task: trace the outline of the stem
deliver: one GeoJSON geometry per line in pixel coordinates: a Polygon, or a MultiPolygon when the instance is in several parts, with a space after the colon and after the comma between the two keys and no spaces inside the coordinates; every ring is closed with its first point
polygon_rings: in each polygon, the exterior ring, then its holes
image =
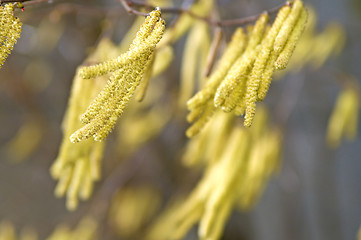
{"type": "MultiPolygon", "coordinates": [[[[221,27],[239,25],[244,25],[256,21],[262,13],[248,17],[244,18],[231,19],[227,20],[215,20],[209,17],[200,16],[194,13],[188,9],[172,7],[165,7],[161,9],[162,13],[179,14],[187,14],[194,18],[199,20],[204,21],[210,25],[221,27]]],[[[133,13],[137,15],[145,16],[144,13],[135,10],[132,6],[141,7],[150,10],[156,8],[153,5],[135,0],[119,0],[127,11],[130,13],[133,13]]],[[[272,14],[277,13],[279,9],[286,5],[292,5],[294,1],[289,1],[276,7],[266,11],[268,14],[272,14]]]]}
{"type": "Polygon", "coordinates": [[[221,29],[222,28],[217,27],[215,30],[212,43],[207,59],[205,73],[204,72],[205,77],[209,77],[210,74],[213,68],[215,60],[216,60],[217,53],[222,39],[223,33],[221,29]]]}

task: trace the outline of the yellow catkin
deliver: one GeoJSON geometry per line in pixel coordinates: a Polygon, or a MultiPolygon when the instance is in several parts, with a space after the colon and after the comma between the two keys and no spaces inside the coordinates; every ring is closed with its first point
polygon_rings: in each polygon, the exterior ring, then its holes
{"type": "Polygon", "coordinates": [[[240,185],[239,191],[240,203],[241,209],[248,210],[255,205],[259,197],[262,193],[267,182],[270,176],[278,169],[280,156],[281,138],[279,131],[276,129],[272,129],[270,132],[267,128],[264,132],[256,138],[253,139],[252,149],[251,150],[245,171],[244,177],[240,185]]]}
{"type": "Polygon", "coordinates": [[[149,53],[155,47],[150,44],[146,44],[142,43],[138,49],[140,51],[130,51],[129,55],[133,55],[128,58],[133,60],[124,65],[123,68],[115,71],[113,73],[104,89],[100,92],[96,99],[91,103],[86,112],[82,115],[81,120],[84,123],[89,123],[91,119],[92,119],[98,114],[99,110],[103,108],[103,106],[107,100],[113,97],[118,94],[119,88],[119,82],[124,74],[129,74],[133,65],[135,66],[137,65],[143,68],[147,64],[144,62],[142,62],[143,65],[139,65],[140,61],[143,60],[148,59],[149,56],[145,55],[145,53],[149,53]]]}
{"type": "MultiPolygon", "coordinates": [[[[270,80],[266,78],[262,79],[263,76],[267,77],[266,73],[272,75],[273,71],[272,63],[274,62],[274,57],[270,58],[273,46],[279,34],[280,29],[285,19],[289,14],[290,10],[287,5],[280,10],[279,14],[270,30],[267,35],[262,42],[260,49],[260,53],[256,58],[254,65],[247,82],[247,86],[245,98],[246,105],[245,110],[245,119],[244,124],[246,127],[250,127],[252,123],[255,112],[256,106],[256,102],[258,98],[258,92],[260,84],[262,80],[265,80],[263,88],[270,85],[266,82],[270,80]]],[[[243,113],[244,108],[244,104],[241,99],[242,106],[240,106],[236,113],[243,113]]]]}
{"type": "Polygon", "coordinates": [[[270,86],[266,84],[267,78],[265,78],[266,74],[272,73],[274,72],[269,70],[271,66],[273,69],[274,58],[270,58],[271,52],[272,52],[275,39],[284,21],[287,17],[291,9],[289,6],[283,6],[280,10],[271,28],[264,34],[265,36],[262,41],[259,50],[256,54],[257,55],[251,72],[243,75],[241,83],[237,89],[235,93],[231,94],[230,100],[226,101],[225,105],[222,109],[227,111],[231,111],[236,107],[235,112],[234,110],[235,115],[241,115],[245,113],[247,105],[247,99],[249,99],[250,94],[255,94],[255,92],[248,92],[251,90],[253,91],[260,88],[261,84],[263,89],[266,86],[270,86]],[[249,86],[253,86],[253,88],[249,88],[249,86]],[[262,80],[266,79],[266,81],[262,80]]]}
{"type": "Polygon", "coordinates": [[[274,74],[275,68],[274,64],[277,59],[278,56],[276,52],[272,51],[274,52],[271,52],[262,74],[261,77],[257,94],[257,101],[263,101],[265,98],[269,89],[271,83],[273,72],[274,74]]]}
{"type": "Polygon", "coordinates": [[[245,93],[241,98],[233,112],[235,116],[240,116],[245,114],[246,106],[246,102],[245,93]]]}
{"type": "Polygon", "coordinates": [[[198,134],[203,128],[209,120],[213,114],[215,110],[215,109],[212,103],[211,102],[207,104],[207,105],[203,111],[201,116],[193,123],[191,127],[188,128],[186,132],[186,136],[190,138],[198,134]]]}
{"type": "Polygon", "coordinates": [[[299,5],[304,6],[297,1],[294,4],[292,11],[288,6],[283,7],[280,11],[275,21],[267,35],[263,41],[261,47],[260,53],[250,74],[249,80],[247,83],[246,104],[245,117],[244,126],[250,127],[252,123],[255,112],[256,104],[256,100],[263,100],[268,90],[274,69],[273,63],[275,62],[278,53],[275,49],[278,45],[282,44],[284,36],[288,31],[290,27],[285,27],[285,23],[288,19],[288,24],[293,24],[291,20],[294,18],[290,18],[291,14],[295,15],[298,11],[299,5]],[[259,89],[261,85],[261,89],[259,89]]]}
{"type": "Polygon", "coordinates": [[[80,199],[84,200],[88,200],[90,197],[93,191],[94,181],[92,174],[91,170],[90,172],[91,166],[90,168],[91,161],[87,161],[86,164],[86,165],[83,170],[83,176],[82,183],[79,189],[78,196],[79,194],[80,199]]]}
{"type": "Polygon", "coordinates": [[[97,235],[98,228],[98,224],[93,218],[89,217],[84,217],[72,231],[69,227],[68,227],[64,225],[60,225],[56,227],[52,234],[48,237],[47,236],[46,240],[73,240],[77,239],[88,240],[95,240],[97,235]]]}
{"type": "Polygon", "coordinates": [[[138,26],[143,26],[141,25],[145,23],[144,18],[143,16],[138,16],[134,21],[130,28],[129,28],[127,32],[122,39],[119,45],[119,48],[120,52],[126,52],[129,48],[129,47],[132,43],[140,27],[138,26]]]}
{"type": "Polygon", "coordinates": [[[168,45],[166,45],[158,49],[156,49],[156,52],[153,66],[152,71],[152,77],[155,77],[164,72],[168,67],[171,63],[174,57],[174,51],[172,47],[168,45]]]}
{"type": "Polygon", "coordinates": [[[273,50],[273,46],[276,38],[285,20],[289,14],[291,10],[290,6],[285,6],[280,9],[274,22],[271,28],[262,42],[260,53],[255,62],[255,64],[250,75],[250,81],[258,81],[259,89],[258,89],[258,95],[264,95],[263,93],[267,92],[270,82],[269,80],[273,73],[272,69],[274,64],[276,54],[273,50]],[[259,94],[261,92],[263,94],[259,94]],[[270,53],[273,52],[273,54],[270,53]]]}
{"type": "Polygon", "coordinates": [[[15,229],[12,223],[11,223],[7,221],[4,221],[0,223],[0,239],[9,240],[16,240],[16,236],[15,229]]]}
{"type": "Polygon", "coordinates": [[[70,210],[74,210],[77,208],[78,202],[78,196],[79,190],[83,181],[86,165],[86,159],[80,159],[76,161],[72,178],[69,184],[68,190],[67,193],[67,208],[70,210]]]}
{"type": "Polygon", "coordinates": [[[36,240],[38,239],[38,235],[37,233],[34,229],[27,227],[23,229],[22,228],[19,240],[36,240]]]}
{"type": "MultiPolygon", "coordinates": [[[[134,41],[132,46],[130,47],[129,54],[134,56],[130,57],[134,60],[124,65],[121,69],[114,71],[107,85],[99,95],[90,105],[85,113],[83,114],[81,119],[86,125],[74,133],[70,138],[72,142],[77,142],[93,136],[95,140],[100,141],[106,137],[113,128],[118,118],[122,113],[124,109],[135,92],[141,81],[145,68],[150,60],[156,46],[163,34],[166,22],[158,17],[158,14],[153,12],[160,12],[156,10],[152,12],[148,18],[156,18],[159,20],[155,23],[154,27],[144,41],[134,41]],[[133,46],[134,44],[138,44],[138,46],[133,46]]],[[[137,35],[146,34],[143,32],[137,35]]]]}
{"type": "Polygon", "coordinates": [[[278,34],[275,41],[274,47],[274,51],[277,53],[281,53],[286,44],[286,43],[298,20],[300,15],[304,8],[303,3],[301,0],[296,0],[293,4],[292,9],[286,20],[284,21],[283,25],[278,34]]]}
{"type": "Polygon", "coordinates": [[[211,228],[207,234],[206,234],[204,239],[219,239],[222,235],[224,228],[226,222],[231,213],[232,209],[232,199],[226,199],[226,200],[222,205],[218,211],[217,217],[213,219],[212,227],[211,228]]]}
{"type": "Polygon", "coordinates": [[[145,185],[129,187],[119,190],[115,195],[112,200],[109,213],[109,220],[112,225],[117,226],[115,230],[118,235],[123,238],[128,238],[139,232],[146,222],[147,223],[149,221],[160,206],[161,202],[161,197],[159,191],[151,185],[145,185]]]}
{"type": "Polygon", "coordinates": [[[357,133],[358,121],[359,103],[359,99],[358,94],[356,90],[351,88],[347,88],[346,90],[342,91],[338,98],[334,109],[330,118],[327,130],[327,135],[326,139],[329,146],[334,148],[339,146],[342,138],[345,135],[350,139],[354,138],[357,133]]]}
{"type": "Polygon", "coordinates": [[[216,162],[219,158],[224,148],[233,125],[234,116],[230,114],[226,114],[222,112],[217,112],[210,122],[199,135],[189,141],[186,147],[185,153],[184,153],[182,158],[183,162],[186,166],[190,167],[204,163],[208,165],[216,162]]]}
{"type": "Polygon", "coordinates": [[[14,16],[14,4],[10,3],[4,6],[0,7],[0,22],[1,26],[0,33],[0,69],[4,63],[6,59],[13,49],[13,48],[17,41],[20,37],[22,24],[19,19],[14,16]]]}
{"type": "Polygon", "coordinates": [[[361,226],[360,226],[357,233],[357,240],[361,240],[361,226]]]}
{"type": "Polygon", "coordinates": [[[191,29],[185,44],[183,55],[182,64],[180,75],[180,83],[179,104],[181,108],[193,94],[196,83],[196,79],[201,77],[198,72],[202,72],[205,60],[204,55],[202,59],[202,48],[205,44],[209,46],[209,40],[208,25],[202,22],[197,22],[191,29]]]}
{"type": "Polygon", "coordinates": [[[22,161],[26,159],[36,150],[39,145],[42,138],[43,132],[43,127],[39,119],[32,119],[25,123],[21,126],[16,134],[5,146],[7,152],[13,159],[16,162],[22,161]],[[29,141],[30,138],[33,141],[29,141]]]}
{"type": "MultiPolygon", "coordinates": [[[[151,12],[150,17],[147,17],[145,21],[141,26],[138,31],[135,38],[130,46],[129,51],[125,53],[114,59],[92,66],[84,67],[80,70],[80,74],[83,78],[87,79],[92,78],[103,75],[108,73],[113,72],[118,69],[119,69],[131,61],[134,61],[137,57],[135,53],[141,54],[142,50],[137,49],[141,43],[145,41],[152,31],[153,27],[158,20],[160,16],[160,11],[156,11],[151,12]]],[[[146,48],[147,46],[142,45],[146,48]]]]}
{"type": "Polygon", "coordinates": [[[69,166],[62,170],[61,175],[59,177],[59,181],[56,187],[54,192],[56,197],[63,197],[65,194],[68,188],[72,177],[72,173],[73,169],[69,166]]]}
{"type": "MultiPolygon", "coordinates": [[[[96,142],[92,140],[85,141],[81,143],[74,144],[69,141],[69,138],[74,131],[82,126],[79,120],[81,113],[85,111],[91,101],[104,86],[105,82],[104,76],[98,79],[93,79],[85,80],[79,76],[78,70],[74,78],[67,110],[65,114],[62,126],[63,138],[58,155],[51,167],[51,176],[58,181],[55,191],[55,196],[60,197],[67,196],[67,205],[71,207],[70,211],[76,206],[77,198],[87,199],[92,192],[93,183],[100,179],[101,163],[105,142],[96,142]],[[80,173],[85,175],[81,180],[78,188],[70,187],[75,184],[73,183],[78,176],[75,170],[78,161],[83,161],[85,165],[84,170],[80,173]]],[[[112,55],[118,48],[108,39],[102,39],[99,43],[94,52],[87,58],[86,62],[97,61],[103,60],[112,55]]]]}
{"type": "Polygon", "coordinates": [[[243,52],[247,43],[247,38],[242,28],[237,28],[233,35],[231,40],[221,58],[218,62],[217,66],[207,81],[206,86],[187,102],[188,109],[191,110],[203,105],[213,97],[217,88],[226,75],[228,71],[237,59],[243,52]]]}
{"type": "Polygon", "coordinates": [[[198,119],[191,127],[187,130],[186,135],[190,137],[196,135],[206,124],[214,112],[215,110],[214,105],[212,108],[213,103],[212,99],[219,84],[223,79],[227,73],[229,69],[234,63],[238,57],[242,54],[245,48],[247,42],[246,37],[242,29],[238,28],[234,33],[232,39],[224,53],[219,61],[216,70],[212,74],[208,80],[205,87],[200,91],[191,99],[187,103],[188,107],[191,111],[188,118],[188,122],[192,122],[198,119]]]}
{"type": "Polygon", "coordinates": [[[138,87],[142,78],[144,71],[144,64],[146,67],[147,62],[151,61],[150,58],[154,49],[156,45],[159,41],[161,37],[164,30],[165,25],[165,21],[159,21],[156,25],[153,31],[155,35],[151,37],[154,38],[149,40],[153,48],[151,48],[147,54],[149,56],[144,63],[139,60],[137,68],[133,69],[133,71],[130,78],[135,80],[133,84],[129,87],[122,90],[127,94],[120,100],[116,99],[117,103],[115,105],[115,110],[110,117],[108,122],[101,128],[94,138],[95,140],[100,141],[104,139],[109,133],[113,128],[117,120],[122,113],[127,104],[134,93],[136,88],[138,87]]]}
{"type": "Polygon", "coordinates": [[[60,225],[56,227],[56,228],[48,238],[45,239],[48,240],[57,240],[70,239],[71,237],[71,231],[68,227],[63,225],[60,225]]]}
{"type": "MultiPolygon", "coordinates": [[[[245,140],[247,137],[247,133],[242,129],[237,128],[233,131],[228,142],[228,144],[219,162],[215,166],[219,172],[218,182],[216,187],[212,190],[211,194],[206,201],[205,210],[200,222],[199,231],[199,236],[203,239],[209,239],[209,235],[211,235],[220,213],[222,213],[221,209],[226,205],[227,201],[233,202],[232,195],[232,187],[236,180],[240,170],[243,166],[243,162],[238,160],[244,158],[248,150],[248,145],[245,140]]],[[[223,230],[223,227],[228,214],[223,220],[221,224],[223,230]]],[[[215,236],[216,240],[220,236],[215,236]]]]}
{"type": "MultiPolygon", "coordinates": [[[[239,78],[239,83],[236,87],[225,100],[221,108],[225,112],[230,112],[238,108],[238,110],[234,111],[234,115],[239,115],[240,112],[245,112],[242,110],[246,107],[244,105],[244,101],[246,90],[248,80],[249,82],[250,77],[254,72],[257,65],[257,61],[262,58],[262,54],[266,53],[268,51],[265,47],[258,45],[259,41],[263,38],[262,43],[266,42],[264,37],[267,36],[271,29],[269,25],[264,30],[264,34],[260,36],[259,32],[256,34],[252,32],[250,41],[253,40],[253,43],[248,46],[246,52],[243,57],[248,64],[249,67],[247,69],[239,78]],[[247,54],[251,54],[252,57],[247,56],[247,54]],[[257,45],[257,47],[253,47],[257,45]]],[[[260,27],[255,26],[258,28],[251,28],[256,31],[260,27]]]]}
{"type": "Polygon", "coordinates": [[[346,40],[346,35],[345,31],[341,25],[337,23],[330,23],[323,32],[314,38],[312,38],[312,43],[308,43],[312,46],[313,44],[314,46],[309,54],[313,57],[313,61],[312,66],[316,69],[322,66],[329,57],[333,55],[338,55],[343,48],[346,40]]]}
{"type": "Polygon", "coordinates": [[[306,9],[302,9],[302,10],[294,28],[285,45],[283,50],[282,50],[275,63],[275,68],[279,70],[282,69],[286,68],[287,65],[293,52],[300,37],[302,33],[303,32],[307,22],[307,13],[306,9]]]}
{"type": "Polygon", "coordinates": [[[137,101],[142,102],[146,94],[147,89],[150,81],[150,79],[152,76],[154,61],[155,57],[155,53],[153,53],[150,57],[150,59],[147,64],[144,71],[142,83],[140,85],[137,93],[135,97],[137,101]]]}
{"type": "Polygon", "coordinates": [[[266,24],[267,24],[269,19],[269,15],[267,13],[263,13],[258,19],[253,27],[251,32],[250,35],[249,43],[248,43],[246,51],[254,49],[261,41],[264,36],[264,32],[266,28],[266,24]]]}
{"type": "Polygon", "coordinates": [[[265,28],[268,21],[268,14],[265,13],[260,16],[252,30],[252,32],[246,50],[245,54],[238,59],[234,64],[227,74],[227,75],[218,88],[214,98],[214,103],[217,108],[224,106],[225,101],[236,88],[239,83],[240,78],[246,74],[253,66],[254,60],[258,51],[255,49],[263,37],[265,28]]]}
{"type": "Polygon", "coordinates": [[[243,55],[241,59],[232,66],[225,79],[223,86],[221,83],[220,87],[227,86],[225,81],[231,79],[237,79],[237,84],[234,89],[230,91],[229,95],[223,95],[217,91],[214,101],[217,106],[221,108],[225,112],[230,112],[238,105],[244,94],[246,89],[248,78],[249,80],[249,74],[253,66],[256,57],[258,53],[259,48],[248,52],[243,55]]]}

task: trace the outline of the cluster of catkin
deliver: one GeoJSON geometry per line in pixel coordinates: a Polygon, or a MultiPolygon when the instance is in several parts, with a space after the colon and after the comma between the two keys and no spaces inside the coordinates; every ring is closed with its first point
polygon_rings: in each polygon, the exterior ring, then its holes
{"type": "MultiPolygon", "coordinates": [[[[46,238],[46,240],[95,240],[97,235],[97,229],[98,225],[94,219],[90,217],[84,217],[74,229],[71,229],[65,225],[61,225],[57,226],[51,235],[46,238]]],[[[0,222],[0,240],[36,240],[40,239],[36,231],[30,228],[25,228],[21,230],[20,234],[17,234],[13,224],[9,222],[0,222]]]]}
{"type": "MultiPolygon", "coordinates": [[[[62,197],[66,194],[66,205],[69,210],[75,210],[78,204],[78,198],[85,200],[91,196],[93,189],[94,182],[100,179],[101,173],[101,166],[105,141],[101,142],[97,142],[91,139],[74,144],[68,140],[72,133],[81,127],[79,120],[80,116],[87,108],[92,100],[104,86],[106,82],[106,78],[88,79],[84,79],[79,76],[79,68],[74,78],[67,109],[62,126],[63,138],[58,155],[51,167],[51,176],[58,181],[55,191],[56,197],[62,197]]],[[[103,61],[117,52],[117,47],[108,39],[102,39],[93,53],[89,56],[85,62],[103,61]]]]}
{"type": "Polygon", "coordinates": [[[92,218],[87,216],[82,219],[74,229],[70,229],[69,227],[65,225],[61,225],[56,228],[53,232],[46,240],[93,240],[98,239],[97,233],[98,227],[98,223],[92,218]]]}
{"type": "Polygon", "coordinates": [[[19,19],[14,16],[14,4],[10,3],[0,7],[0,67],[3,65],[6,59],[13,49],[13,48],[20,36],[21,32],[21,28],[22,24],[19,19]]]}
{"type": "Polygon", "coordinates": [[[23,228],[20,233],[21,234],[17,234],[14,226],[11,222],[5,221],[1,222],[0,223],[0,239],[3,240],[38,240],[38,236],[34,229],[28,228],[23,228]]]}
{"type": "Polygon", "coordinates": [[[182,239],[193,226],[199,222],[198,235],[200,239],[220,239],[224,227],[234,208],[239,208],[243,210],[248,210],[256,203],[271,175],[278,170],[282,142],[280,132],[276,129],[270,128],[267,118],[267,113],[264,108],[258,108],[253,128],[245,128],[234,124],[235,117],[221,112],[217,113],[205,130],[199,135],[191,140],[183,160],[189,165],[200,163],[207,166],[204,175],[196,187],[187,198],[165,212],[151,230],[147,239],[151,240],[160,239],[182,239]],[[213,155],[204,154],[210,149],[213,155]],[[197,147],[193,147],[193,141],[197,147]]]}
{"type": "Polygon", "coordinates": [[[272,26],[268,26],[269,17],[267,13],[262,14],[257,21],[254,26],[249,26],[247,35],[242,28],[237,29],[233,35],[232,39],[220,60],[217,67],[207,81],[206,86],[187,102],[188,109],[191,111],[187,117],[188,121],[194,123],[186,132],[187,137],[192,137],[198,133],[217,109],[220,109],[225,112],[232,112],[236,115],[245,115],[244,125],[248,127],[251,126],[255,113],[256,105],[256,101],[263,101],[267,94],[274,71],[284,69],[287,65],[306,24],[307,20],[307,12],[301,0],[297,0],[292,3],[290,3],[281,8],[272,26]]]}
{"type": "Polygon", "coordinates": [[[80,70],[80,76],[85,79],[89,79],[111,73],[110,79],[104,88],[92,102],[84,114],[82,115],[81,120],[86,125],[81,128],[71,135],[70,139],[73,143],[81,141],[93,136],[95,140],[100,141],[104,139],[113,128],[116,123],[118,118],[121,114],[143,79],[144,75],[150,75],[146,71],[152,63],[156,45],[160,40],[163,34],[165,27],[165,22],[160,16],[160,10],[154,10],[149,15],[137,33],[135,38],[128,51],[116,58],[94,66],[85,67],[80,70]]]}

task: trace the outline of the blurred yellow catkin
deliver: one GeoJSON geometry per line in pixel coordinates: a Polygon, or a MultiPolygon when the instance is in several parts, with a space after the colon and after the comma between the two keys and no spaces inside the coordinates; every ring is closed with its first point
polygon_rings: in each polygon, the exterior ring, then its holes
{"type": "Polygon", "coordinates": [[[180,91],[178,100],[180,108],[184,108],[188,99],[194,94],[194,90],[197,84],[197,79],[199,84],[203,78],[202,73],[203,74],[209,47],[210,47],[210,38],[208,30],[208,24],[199,21],[194,23],[190,31],[186,41],[183,53],[181,69],[180,76],[180,91]]]}
{"type": "Polygon", "coordinates": [[[84,217],[73,230],[64,225],[59,225],[47,239],[45,240],[94,240],[98,239],[97,236],[97,232],[98,224],[93,218],[89,217],[84,217]]]}
{"type": "Polygon", "coordinates": [[[150,185],[145,184],[143,185],[128,187],[124,188],[118,191],[113,198],[112,201],[109,213],[109,217],[111,224],[118,235],[123,238],[130,238],[135,236],[140,233],[142,229],[149,221],[153,216],[160,206],[161,202],[161,197],[160,193],[157,189],[150,185]]]}
{"type": "Polygon", "coordinates": [[[6,221],[2,221],[0,224],[0,240],[38,240],[38,236],[36,232],[31,228],[26,227],[22,229],[19,235],[17,235],[15,229],[14,225],[10,222],[6,221]]]}
{"type": "Polygon", "coordinates": [[[42,138],[43,132],[43,127],[42,122],[38,119],[29,119],[21,126],[15,136],[4,146],[7,153],[11,158],[14,162],[18,162],[23,161],[30,157],[30,156],[38,147],[42,138]]]}
{"type": "Polygon", "coordinates": [[[311,67],[316,69],[321,67],[325,62],[328,59],[332,56],[337,55],[340,53],[344,46],[346,38],[346,34],[343,28],[340,24],[336,23],[332,23],[328,24],[324,30],[320,32],[316,30],[317,24],[317,16],[315,11],[312,7],[308,6],[307,7],[309,17],[305,29],[304,34],[302,35],[289,63],[287,69],[282,71],[278,72],[277,76],[280,77],[288,72],[293,71],[298,71],[308,64],[312,66],[311,67]]]}
{"type": "MultiPolygon", "coordinates": [[[[100,179],[101,171],[101,165],[103,150],[105,146],[105,142],[95,142],[92,138],[77,144],[71,143],[68,139],[74,131],[82,126],[78,119],[87,108],[92,100],[104,86],[106,82],[106,78],[88,79],[84,79],[79,76],[79,69],[74,78],[67,110],[64,117],[62,129],[63,131],[63,138],[58,155],[51,168],[51,176],[59,181],[55,190],[55,195],[59,197],[66,195],[67,197],[66,205],[69,210],[74,210],[77,206],[79,197],[84,200],[89,198],[92,192],[94,182],[100,179]]],[[[118,48],[108,39],[104,38],[99,43],[97,47],[85,62],[103,61],[108,58],[113,56],[114,52],[116,53],[118,48]]]]}
{"type": "Polygon", "coordinates": [[[280,132],[276,128],[271,128],[268,122],[266,110],[261,107],[257,111],[253,128],[245,128],[236,124],[232,120],[236,116],[224,113],[216,114],[201,134],[191,139],[183,159],[185,164],[192,166],[202,161],[205,168],[204,175],[195,188],[185,200],[180,200],[176,207],[170,207],[151,228],[146,239],[183,239],[192,226],[199,223],[198,232],[199,239],[220,239],[226,222],[234,208],[238,207],[242,210],[248,210],[255,204],[262,193],[271,175],[275,173],[279,167],[282,140],[280,132]],[[213,154],[218,155],[217,160],[212,156],[206,156],[205,152],[213,148],[213,154]],[[226,124],[228,127],[214,129],[221,124],[226,124]],[[210,138],[218,136],[223,140],[210,138]],[[195,148],[191,143],[195,141],[195,148]],[[214,140],[216,144],[211,143],[214,140]]]}
{"type": "Polygon", "coordinates": [[[340,94],[337,99],[336,103],[328,124],[326,141],[330,147],[335,148],[339,146],[343,137],[349,140],[353,140],[357,135],[358,127],[358,123],[360,103],[360,98],[358,88],[352,87],[346,87],[340,94]]]}

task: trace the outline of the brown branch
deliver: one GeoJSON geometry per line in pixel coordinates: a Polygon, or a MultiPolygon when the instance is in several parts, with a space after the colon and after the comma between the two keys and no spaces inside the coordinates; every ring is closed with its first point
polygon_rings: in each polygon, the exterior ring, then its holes
{"type": "Polygon", "coordinates": [[[0,0],[0,5],[7,3],[21,3],[25,6],[27,6],[37,4],[44,2],[48,2],[48,0],[0,0]]]}
{"type": "Polygon", "coordinates": [[[119,1],[123,6],[126,11],[130,14],[133,14],[142,16],[146,16],[149,14],[138,11],[131,7],[129,1],[125,0],[119,0],[119,1]]]}
{"type": "Polygon", "coordinates": [[[48,3],[50,2],[47,0],[25,0],[23,4],[24,8],[25,7],[38,4],[47,2],[48,3]]]}
{"type": "MultiPolygon", "coordinates": [[[[170,7],[161,8],[162,13],[179,14],[187,14],[196,19],[207,22],[208,24],[220,27],[239,25],[244,25],[256,21],[262,13],[248,17],[244,18],[231,19],[227,20],[215,20],[209,17],[205,17],[195,14],[191,10],[182,8],[170,7]]],[[[127,11],[130,13],[138,14],[144,16],[144,13],[135,10],[132,6],[144,8],[150,10],[156,8],[153,5],[135,0],[119,0],[127,11]]],[[[287,1],[287,2],[269,10],[265,11],[270,15],[276,13],[281,8],[286,5],[292,5],[294,1],[287,1]]]]}
{"type": "MultiPolygon", "coordinates": [[[[243,18],[220,20],[216,20],[211,18],[207,16],[200,16],[193,12],[189,9],[181,7],[180,8],[176,7],[165,7],[161,9],[162,13],[176,14],[177,15],[183,14],[187,14],[195,19],[203,21],[211,25],[220,27],[240,25],[244,25],[253,22],[257,20],[261,14],[257,14],[249,17],[243,18]]],[[[136,0],[119,0],[124,9],[130,14],[142,16],[148,16],[148,14],[140,11],[133,7],[144,8],[149,11],[155,9],[156,7],[152,5],[145,2],[141,2],[136,0]]],[[[14,2],[23,3],[24,7],[38,4],[48,2],[48,0],[0,0],[0,5],[6,3],[10,3],[14,2]]],[[[281,8],[286,5],[292,5],[293,1],[289,1],[276,7],[272,9],[265,11],[269,14],[273,14],[277,12],[281,8]]]]}
{"type": "Polygon", "coordinates": [[[215,60],[216,60],[217,53],[222,39],[223,33],[221,28],[217,27],[215,30],[211,47],[208,54],[206,63],[206,67],[204,75],[205,77],[209,77],[210,74],[213,68],[215,60]]]}
{"type": "Polygon", "coordinates": [[[6,3],[13,3],[17,2],[24,3],[22,2],[32,1],[30,0],[0,0],[0,5],[6,3]]]}

